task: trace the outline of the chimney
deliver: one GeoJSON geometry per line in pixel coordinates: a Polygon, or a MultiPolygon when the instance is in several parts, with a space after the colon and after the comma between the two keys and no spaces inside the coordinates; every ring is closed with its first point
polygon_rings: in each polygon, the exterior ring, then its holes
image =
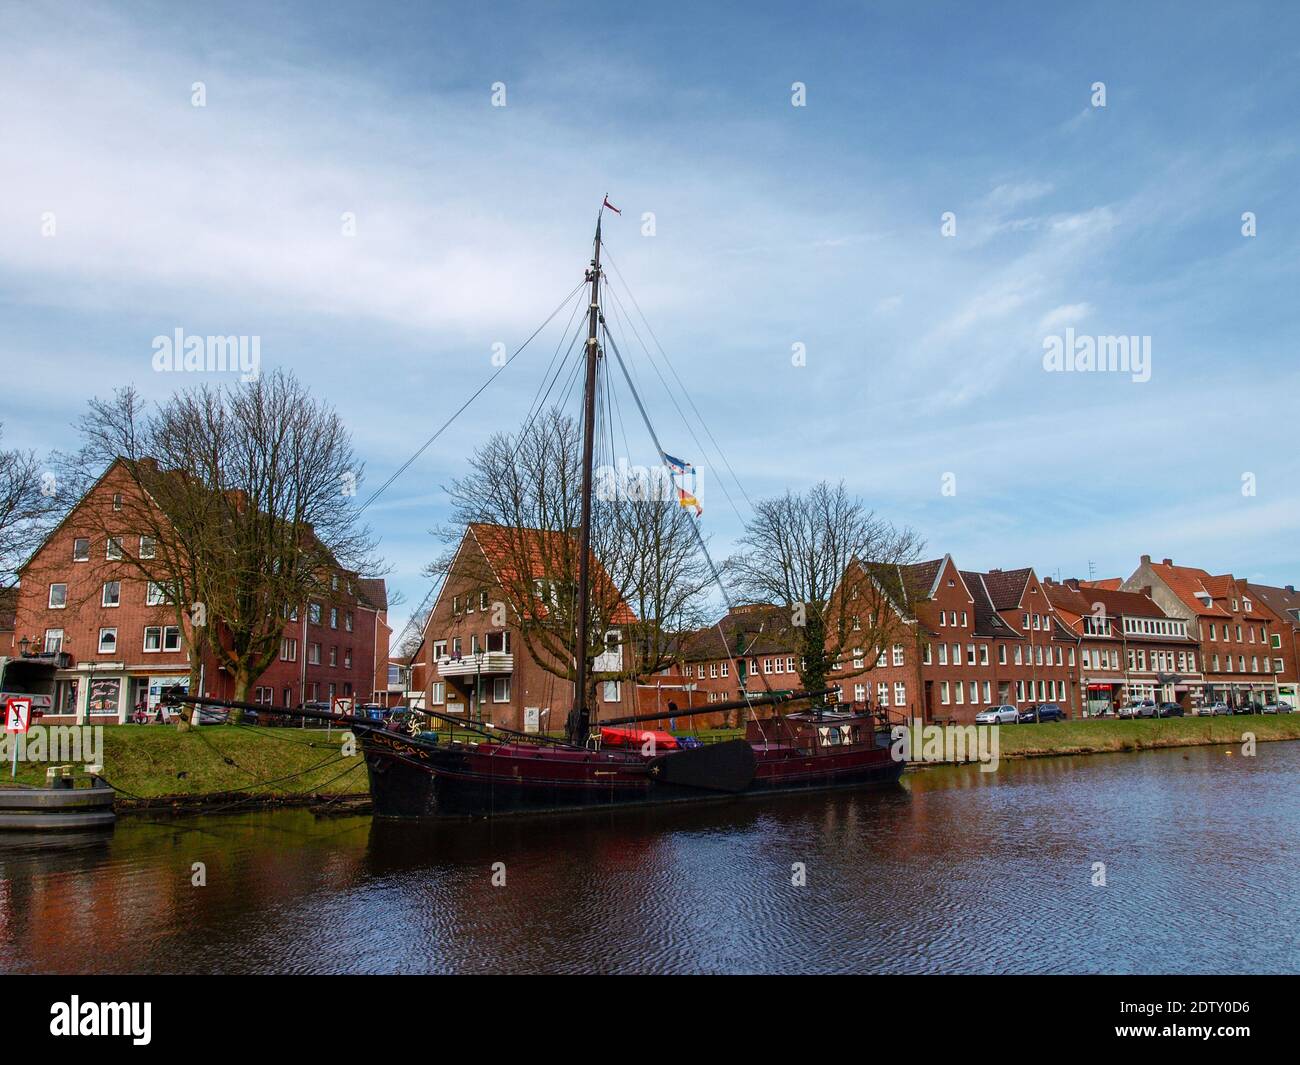
{"type": "Polygon", "coordinates": [[[1148,584],[1141,587],[1141,593],[1149,598],[1153,598],[1153,585],[1148,584]]]}
{"type": "Polygon", "coordinates": [[[1164,558],[1161,563],[1165,566],[1172,566],[1174,561],[1170,558],[1164,558]]]}
{"type": "Polygon", "coordinates": [[[1295,589],[1294,585],[1286,585],[1285,590],[1290,594],[1295,595],[1295,589]]]}
{"type": "Polygon", "coordinates": [[[1080,580],[1077,578],[1069,578],[1064,581],[1065,586],[1076,591],[1080,591],[1080,580]]]}
{"type": "Polygon", "coordinates": [[[1149,554],[1141,555],[1140,562],[1143,565],[1151,565],[1151,557],[1149,554]]]}

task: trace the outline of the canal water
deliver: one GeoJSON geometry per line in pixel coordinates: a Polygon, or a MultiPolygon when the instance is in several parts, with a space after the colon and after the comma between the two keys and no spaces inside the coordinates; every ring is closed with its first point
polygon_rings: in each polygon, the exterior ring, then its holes
{"type": "Polygon", "coordinates": [[[321,816],[302,810],[182,817],[128,815],[107,836],[0,842],[0,970],[11,972],[954,972],[1296,972],[1300,962],[1300,743],[1271,743],[1252,758],[1226,747],[1007,762],[994,774],[949,767],[908,774],[899,789],[552,819],[427,826],[375,823],[363,816],[321,816]],[[195,863],[202,863],[207,886],[194,886],[195,863]]]}

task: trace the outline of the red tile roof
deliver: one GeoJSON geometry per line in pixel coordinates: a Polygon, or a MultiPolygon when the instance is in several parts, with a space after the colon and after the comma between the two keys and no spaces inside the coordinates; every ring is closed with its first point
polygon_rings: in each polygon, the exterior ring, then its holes
{"type": "Polygon", "coordinates": [[[1199,615],[1207,617],[1230,617],[1231,613],[1212,602],[1208,604],[1199,596],[1203,594],[1216,598],[1212,586],[1221,587],[1221,582],[1228,578],[1214,578],[1205,569],[1154,562],[1149,566],[1183,602],[1188,607],[1199,615]]]}
{"type": "MultiPolygon", "coordinates": [[[[507,586],[540,579],[553,578],[557,573],[576,572],[578,547],[576,538],[572,534],[528,528],[515,528],[478,522],[469,524],[468,531],[476,540],[500,582],[507,586]],[[520,574],[519,559],[527,561],[528,573],[520,574]]],[[[590,575],[593,589],[601,599],[612,598],[618,594],[613,582],[594,552],[591,557],[590,575]]],[[[609,619],[611,623],[628,624],[637,620],[630,606],[620,598],[609,619]]]]}

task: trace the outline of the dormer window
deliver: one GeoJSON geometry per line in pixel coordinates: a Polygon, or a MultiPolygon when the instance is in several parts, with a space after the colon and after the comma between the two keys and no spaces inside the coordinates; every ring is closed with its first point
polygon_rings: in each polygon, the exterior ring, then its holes
{"type": "Polygon", "coordinates": [[[1251,600],[1247,599],[1243,599],[1243,610],[1246,612],[1252,612],[1252,604],[1251,600]]]}

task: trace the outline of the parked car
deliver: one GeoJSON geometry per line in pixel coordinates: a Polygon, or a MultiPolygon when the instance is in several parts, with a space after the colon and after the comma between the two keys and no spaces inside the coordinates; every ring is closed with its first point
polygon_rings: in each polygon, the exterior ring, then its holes
{"type": "Polygon", "coordinates": [[[1131,703],[1119,708],[1117,717],[1129,719],[1156,717],[1158,712],[1157,707],[1153,700],[1143,700],[1131,703]]]}
{"type": "Polygon", "coordinates": [[[1290,713],[1294,712],[1293,708],[1289,704],[1284,701],[1268,702],[1263,708],[1262,713],[1269,714],[1290,713]]]}
{"type": "Polygon", "coordinates": [[[1019,723],[1044,723],[1065,720],[1065,714],[1057,704],[1031,704],[1027,709],[1021,712],[1018,719],[1019,723]]]}
{"type": "Polygon", "coordinates": [[[980,711],[975,718],[976,724],[1014,724],[1019,720],[1019,711],[1015,706],[1004,704],[980,711]]]}
{"type": "Polygon", "coordinates": [[[1210,715],[1215,716],[1227,716],[1232,714],[1232,709],[1225,703],[1221,702],[1217,702],[1208,707],[1210,715]]]}
{"type": "Polygon", "coordinates": [[[1256,702],[1247,702],[1243,703],[1239,703],[1232,707],[1232,713],[1235,715],[1244,715],[1259,714],[1263,712],[1263,704],[1256,702]]]}
{"type": "Polygon", "coordinates": [[[1180,704],[1172,702],[1166,702],[1159,705],[1159,717],[1163,718],[1178,717],[1183,717],[1185,713],[1184,709],[1180,704]]]}

